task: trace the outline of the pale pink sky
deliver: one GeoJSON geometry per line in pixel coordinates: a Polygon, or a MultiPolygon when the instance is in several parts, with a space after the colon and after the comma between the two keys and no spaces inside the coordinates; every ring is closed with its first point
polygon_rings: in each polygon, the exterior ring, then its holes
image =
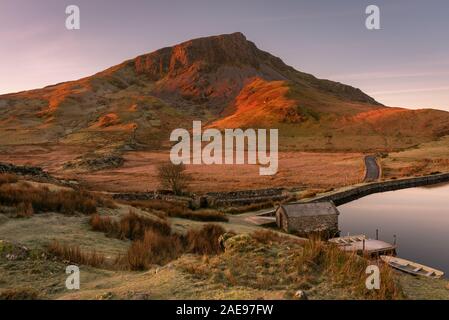
{"type": "Polygon", "coordinates": [[[449,2],[445,0],[420,1],[416,0],[375,1],[355,0],[332,1],[328,0],[226,0],[131,0],[127,1],[109,0],[0,0],[0,94],[36,88],[90,75],[135,56],[196,37],[241,31],[262,49],[272,53],[299,70],[358,87],[386,105],[415,108],[429,107],[449,110],[449,42],[446,37],[449,32],[449,2]],[[364,24],[366,6],[375,2],[381,9],[381,31],[368,31],[364,24]],[[65,29],[65,6],[75,4],[81,8],[81,31],[69,31],[65,29]]]}

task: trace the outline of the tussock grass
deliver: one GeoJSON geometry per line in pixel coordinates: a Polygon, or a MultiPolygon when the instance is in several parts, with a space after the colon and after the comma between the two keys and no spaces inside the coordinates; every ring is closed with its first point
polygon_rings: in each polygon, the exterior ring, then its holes
{"type": "Polygon", "coordinates": [[[179,257],[184,251],[183,239],[177,235],[165,235],[151,229],[145,231],[143,239],[134,241],[128,250],[126,256],[126,263],[131,270],[145,270],[154,264],[162,265],[179,257]]]}
{"type": "Polygon", "coordinates": [[[112,235],[116,230],[116,226],[115,225],[116,223],[111,217],[107,216],[101,216],[97,214],[93,214],[89,219],[89,223],[93,231],[103,232],[108,235],[112,235]]]}
{"type": "Polygon", "coordinates": [[[28,218],[34,215],[34,210],[32,204],[29,202],[26,203],[22,202],[16,206],[16,217],[23,218],[28,218]]]}
{"type": "Polygon", "coordinates": [[[4,173],[5,174],[0,174],[0,185],[6,184],[15,183],[19,180],[18,179],[16,175],[4,173]]]}
{"type": "Polygon", "coordinates": [[[8,289],[0,290],[0,300],[36,300],[40,299],[40,296],[38,292],[31,288],[16,288],[14,289],[8,289]]]}
{"type": "Polygon", "coordinates": [[[378,263],[362,257],[342,251],[335,246],[318,239],[304,240],[282,236],[270,231],[257,231],[250,234],[242,234],[229,238],[224,242],[225,250],[223,254],[200,261],[196,265],[186,264],[181,266],[184,271],[203,281],[209,281],[223,285],[232,290],[233,287],[285,292],[285,298],[292,298],[297,290],[307,290],[310,297],[314,299],[399,299],[404,297],[400,286],[391,269],[387,266],[379,264],[381,275],[381,290],[366,290],[365,282],[368,276],[365,272],[368,265],[378,263]]]}
{"type": "Polygon", "coordinates": [[[159,233],[165,235],[169,235],[171,232],[171,228],[169,224],[165,221],[157,221],[149,218],[143,217],[139,215],[132,211],[131,211],[121,219],[118,225],[119,238],[126,238],[131,240],[142,239],[144,236],[146,230],[151,229],[155,230],[159,233]]]}
{"type": "Polygon", "coordinates": [[[92,215],[89,222],[93,230],[103,232],[108,236],[121,239],[140,240],[144,238],[145,233],[148,229],[152,229],[164,235],[169,235],[171,232],[171,226],[165,221],[159,221],[141,216],[131,210],[119,220],[115,220],[107,216],[100,216],[96,214],[92,215]]]}
{"type": "Polygon", "coordinates": [[[277,242],[279,243],[295,241],[296,242],[301,242],[301,240],[294,239],[294,238],[279,234],[279,233],[269,230],[257,230],[252,233],[251,232],[251,237],[260,243],[264,244],[268,244],[273,242],[277,242]]]}
{"type": "Polygon", "coordinates": [[[220,236],[227,232],[220,226],[212,224],[208,224],[197,230],[189,230],[186,237],[187,245],[187,250],[192,253],[199,254],[204,254],[208,255],[217,254],[223,251],[222,250],[219,241],[220,236]]]}
{"type": "Polygon", "coordinates": [[[255,203],[251,204],[242,206],[235,207],[231,207],[226,209],[226,212],[230,214],[238,214],[247,212],[256,211],[268,208],[272,208],[276,205],[273,201],[268,201],[266,202],[255,203]]]}
{"type": "Polygon", "coordinates": [[[145,232],[144,238],[133,242],[126,255],[125,262],[129,269],[134,270],[146,270],[152,265],[156,264],[163,265],[179,257],[185,253],[192,253],[200,255],[213,255],[221,253],[222,249],[219,243],[219,237],[226,232],[222,227],[212,224],[208,224],[197,230],[190,230],[186,236],[175,234],[161,234],[156,230],[150,229],[145,232]]]}
{"type": "Polygon", "coordinates": [[[108,217],[103,217],[96,214],[91,217],[89,222],[93,230],[103,232],[109,236],[121,239],[128,239],[133,241],[130,247],[125,255],[117,258],[116,264],[126,269],[135,270],[145,270],[151,267],[151,265],[163,265],[177,258],[185,253],[192,253],[202,255],[213,255],[222,252],[219,240],[220,236],[226,232],[220,225],[208,224],[197,230],[189,230],[186,235],[177,234],[172,232],[171,227],[166,221],[159,221],[141,216],[132,211],[126,215],[118,220],[108,217]]]}
{"type": "Polygon", "coordinates": [[[99,267],[104,266],[105,262],[105,256],[95,251],[89,252],[83,252],[79,246],[71,246],[62,244],[57,241],[53,241],[48,247],[47,249],[50,254],[60,259],[69,261],[71,263],[86,265],[94,267],[99,267]]]}
{"type": "Polygon", "coordinates": [[[200,255],[213,255],[221,253],[222,249],[219,243],[219,237],[226,232],[222,227],[216,225],[208,224],[197,230],[190,230],[186,236],[177,234],[163,234],[154,229],[150,229],[146,231],[143,239],[138,240],[133,242],[126,255],[122,260],[120,264],[125,264],[130,270],[145,270],[156,264],[163,265],[179,257],[185,253],[192,253],[200,255]]]}
{"type": "Polygon", "coordinates": [[[214,210],[192,210],[188,208],[186,204],[178,202],[171,202],[160,200],[142,200],[138,201],[130,201],[125,203],[130,205],[136,207],[149,210],[153,213],[163,212],[166,216],[170,217],[174,217],[198,221],[211,222],[228,222],[229,220],[227,216],[221,212],[214,210]]]}
{"type": "Polygon", "coordinates": [[[336,245],[325,242],[318,239],[312,239],[304,243],[302,253],[297,260],[298,270],[300,274],[313,272],[325,275],[329,282],[339,287],[343,287],[351,293],[352,295],[369,299],[384,300],[399,299],[403,298],[403,293],[389,266],[371,261],[366,257],[362,257],[353,252],[351,253],[340,250],[336,245]],[[365,272],[369,264],[375,264],[379,266],[381,277],[381,286],[380,290],[367,290],[365,282],[368,275],[365,272]]]}
{"type": "Polygon", "coordinates": [[[24,182],[16,184],[6,184],[0,185],[0,202],[6,205],[17,207],[30,204],[34,213],[45,212],[57,212],[65,214],[72,214],[76,213],[91,214],[96,212],[98,206],[105,206],[110,205],[108,201],[95,196],[84,190],[62,190],[52,191],[47,187],[36,187],[24,182]]]}
{"type": "Polygon", "coordinates": [[[273,208],[283,203],[287,203],[289,202],[296,201],[297,199],[296,195],[291,195],[285,199],[278,201],[271,200],[269,201],[259,202],[253,203],[246,205],[234,207],[229,207],[224,211],[230,214],[238,214],[247,212],[256,211],[269,208],[273,208]]]}
{"type": "Polygon", "coordinates": [[[228,222],[229,218],[224,214],[218,211],[212,210],[202,210],[196,211],[188,210],[178,214],[169,213],[169,216],[198,221],[211,222],[228,222]]]}
{"type": "Polygon", "coordinates": [[[183,203],[179,202],[175,202],[159,200],[153,199],[155,200],[143,200],[125,201],[121,201],[124,203],[136,207],[143,209],[155,210],[162,211],[168,213],[168,212],[181,213],[188,209],[187,205],[183,203]]]}

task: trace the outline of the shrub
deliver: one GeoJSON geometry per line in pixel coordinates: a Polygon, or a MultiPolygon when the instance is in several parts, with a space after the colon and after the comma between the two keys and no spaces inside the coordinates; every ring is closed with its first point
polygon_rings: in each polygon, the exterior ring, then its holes
{"type": "Polygon", "coordinates": [[[66,260],[72,263],[92,266],[97,267],[104,265],[105,257],[95,251],[88,253],[82,252],[79,246],[73,246],[63,245],[56,241],[53,241],[48,247],[48,252],[52,255],[61,259],[66,260]]]}
{"type": "Polygon", "coordinates": [[[166,163],[158,166],[158,177],[160,182],[163,187],[168,188],[176,195],[182,195],[183,191],[187,188],[188,183],[191,178],[185,171],[185,165],[181,164],[180,165],[176,165],[170,162],[166,163]]]}

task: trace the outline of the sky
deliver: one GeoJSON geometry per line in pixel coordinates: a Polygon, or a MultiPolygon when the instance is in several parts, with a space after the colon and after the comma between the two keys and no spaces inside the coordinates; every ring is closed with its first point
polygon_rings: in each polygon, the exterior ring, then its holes
{"type": "Polygon", "coordinates": [[[0,0],[0,94],[31,89],[88,76],[141,54],[197,37],[241,31],[260,48],[277,56],[296,69],[324,78],[358,87],[385,105],[414,108],[433,108],[449,110],[449,1],[445,0],[313,0],[160,0],[38,0],[0,0]],[[66,15],[65,8],[69,5],[78,5],[81,12],[81,30],[67,30],[65,26],[66,15]],[[365,27],[366,7],[373,4],[380,8],[381,30],[369,30],[365,27]]]}

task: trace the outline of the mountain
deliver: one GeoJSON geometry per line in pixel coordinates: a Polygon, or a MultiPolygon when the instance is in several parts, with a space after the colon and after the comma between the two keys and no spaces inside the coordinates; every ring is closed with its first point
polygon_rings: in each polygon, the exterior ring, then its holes
{"type": "Polygon", "coordinates": [[[209,127],[223,128],[248,127],[275,127],[280,129],[281,148],[304,150],[386,150],[410,147],[418,143],[435,139],[449,133],[449,113],[435,110],[412,110],[385,107],[358,89],[336,82],[318,79],[312,75],[295,70],[276,57],[259,49],[240,32],[196,39],[134,58],[89,77],[33,90],[0,96],[0,144],[12,146],[27,144],[53,144],[79,147],[84,156],[93,157],[113,154],[132,149],[161,149],[169,146],[169,132],[176,127],[191,128],[191,120],[201,120],[209,127]]]}

